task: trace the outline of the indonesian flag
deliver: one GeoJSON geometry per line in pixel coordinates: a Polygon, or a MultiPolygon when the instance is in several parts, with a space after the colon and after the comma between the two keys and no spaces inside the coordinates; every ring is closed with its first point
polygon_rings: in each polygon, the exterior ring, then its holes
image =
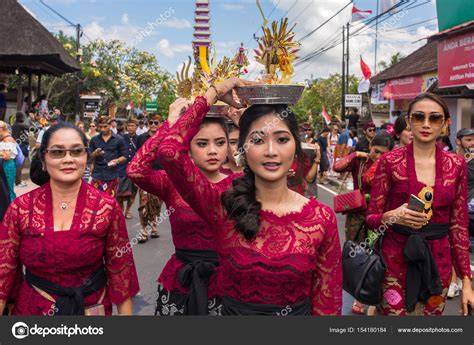
{"type": "Polygon", "coordinates": [[[371,76],[371,71],[369,67],[363,60],[361,56],[360,57],[360,64],[363,76],[364,76],[363,80],[359,83],[358,88],[358,93],[367,93],[369,90],[370,86],[370,82],[369,80],[371,76]]]}
{"type": "Polygon", "coordinates": [[[322,111],[322,115],[326,123],[326,125],[329,125],[331,121],[330,117],[326,110],[324,105],[323,104],[322,111]]]}
{"type": "Polygon", "coordinates": [[[354,4],[352,11],[352,15],[351,22],[354,22],[359,21],[365,19],[371,15],[372,13],[372,11],[371,10],[367,10],[365,11],[357,9],[354,4]]]}
{"type": "Polygon", "coordinates": [[[128,110],[131,110],[133,107],[133,102],[131,102],[127,105],[126,109],[128,110]]]}

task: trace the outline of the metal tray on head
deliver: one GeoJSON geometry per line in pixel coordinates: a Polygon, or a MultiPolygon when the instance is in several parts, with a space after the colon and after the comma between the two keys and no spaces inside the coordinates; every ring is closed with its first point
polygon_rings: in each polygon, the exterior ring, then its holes
{"type": "Polygon", "coordinates": [[[229,105],[225,104],[213,104],[212,106],[211,104],[210,110],[206,115],[206,117],[221,117],[227,115],[229,111],[229,105]]]}
{"type": "Polygon", "coordinates": [[[293,105],[297,103],[301,96],[305,87],[304,85],[286,84],[260,84],[258,85],[252,85],[236,87],[236,92],[239,98],[242,102],[250,105],[259,104],[284,104],[293,105]]]}

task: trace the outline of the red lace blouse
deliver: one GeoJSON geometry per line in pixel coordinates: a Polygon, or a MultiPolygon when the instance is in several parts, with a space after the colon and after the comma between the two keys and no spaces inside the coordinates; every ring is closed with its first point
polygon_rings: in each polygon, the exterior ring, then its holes
{"type": "Polygon", "coordinates": [[[294,304],[308,297],[311,301],[313,315],[340,315],[342,304],[342,275],[340,243],[335,215],[330,208],[312,199],[298,212],[294,212],[281,216],[262,210],[260,214],[261,227],[254,240],[248,240],[239,232],[234,229],[235,223],[229,219],[220,201],[221,190],[207,180],[194,165],[188,154],[190,141],[197,132],[201,122],[209,108],[205,98],[199,96],[193,105],[170,130],[158,149],[160,161],[167,171],[172,172],[169,176],[178,190],[198,214],[210,224],[210,230],[217,236],[221,270],[222,288],[228,296],[244,302],[284,305],[294,304]]]}
{"type": "MultiPolygon", "coordinates": [[[[112,313],[112,304],[118,304],[137,294],[139,290],[139,284],[132,253],[126,249],[129,242],[125,220],[118,203],[108,195],[83,182],[78,195],[77,204],[70,230],[64,231],[54,231],[54,223],[52,211],[52,195],[49,183],[15,199],[10,206],[0,227],[0,300],[5,301],[16,294],[15,305],[12,314],[17,315],[52,315],[52,303],[43,297],[24,281],[20,280],[19,285],[16,279],[23,265],[32,273],[64,287],[80,286],[104,263],[108,280],[104,302],[107,315],[112,313]]],[[[96,304],[102,293],[102,289],[85,298],[85,306],[96,304]]]]}
{"type": "MultiPolygon", "coordinates": [[[[456,155],[445,151],[436,146],[436,174],[433,197],[433,215],[430,221],[438,224],[449,223],[449,236],[436,240],[427,241],[437,265],[443,287],[447,290],[451,277],[451,269],[453,265],[459,277],[471,276],[469,257],[467,197],[467,172],[465,159],[456,155]]],[[[413,152],[413,143],[402,148],[396,149],[382,156],[379,161],[372,187],[372,194],[367,213],[367,224],[370,229],[376,229],[382,226],[382,216],[384,212],[395,209],[408,201],[411,193],[417,195],[425,185],[417,180],[413,152]]],[[[394,302],[384,310],[389,313],[398,308],[396,302],[401,304],[403,299],[398,298],[404,291],[407,267],[403,257],[403,251],[407,237],[394,232],[389,225],[385,233],[382,250],[387,265],[386,282],[389,299],[394,302]]],[[[432,310],[425,310],[426,313],[434,313],[442,311],[441,307],[432,305],[432,310]]]]}
{"type": "MultiPolygon", "coordinates": [[[[166,123],[157,130],[153,137],[149,138],[136,154],[127,167],[127,174],[132,180],[136,184],[145,191],[157,196],[165,202],[168,211],[173,243],[176,248],[185,249],[216,250],[217,248],[214,234],[209,229],[208,225],[186,202],[177,191],[165,170],[153,170],[152,165],[157,158],[157,151],[168,130],[168,124],[166,123]]],[[[173,254],[161,273],[158,280],[169,292],[176,289],[185,294],[188,289],[182,286],[178,279],[178,272],[186,265],[173,254]]],[[[222,295],[219,289],[218,283],[219,267],[217,267],[209,282],[208,289],[209,298],[222,295]]],[[[234,177],[232,175],[216,184],[216,188],[226,190],[234,177]]]]}

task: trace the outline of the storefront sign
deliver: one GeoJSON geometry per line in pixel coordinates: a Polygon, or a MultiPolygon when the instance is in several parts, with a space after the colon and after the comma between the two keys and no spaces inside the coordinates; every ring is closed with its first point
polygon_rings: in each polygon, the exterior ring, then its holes
{"type": "Polygon", "coordinates": [[[382,92],[383,96],[387,99],[391,99],[395,100],[400,99],[411,99],[415,97],[421,93],[423,82],[423,76],[410,76],[403,78],[388,80],[382,92]]]}
{"type": "Polygon", "coordinates": [[[345,106],[348,107],[361,107],[362,105],[362,95],[358,94],[346,94],[345,97],[345,106]]]}
{"type": "Polygon", "coordinates": [[[385,82],[381,82],[372,86],[371,103],[372,104],[376,105],[381,104],[388,104],[388,100],[383,97],[383,90],[386,84],[385,82]]]}
{"type": "Polygon", "coordinates": [[[462,86],[474,83],[474,30],[471,32],[444,39],[438,42],[438,58],[439,80],[439,88],[447,87],[462,86]]]}

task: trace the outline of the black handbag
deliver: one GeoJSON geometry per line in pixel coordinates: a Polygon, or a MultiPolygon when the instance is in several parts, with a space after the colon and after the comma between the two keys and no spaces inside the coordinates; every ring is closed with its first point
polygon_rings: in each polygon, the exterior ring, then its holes
{"type": "Polygon", "coordinates": [[[369,305],[376,305],[382,302],[383,297],[382,290],[382,286],[386,270],[386,266],[381,253],[382,236],[379,237],[371,248],[364,248],[352,241],[346,241],[343,247],[342,255],[343,273],[343,289],[361,303],[369,305]],[[379,249],[375,248],[379,243],[379,249]]]}

